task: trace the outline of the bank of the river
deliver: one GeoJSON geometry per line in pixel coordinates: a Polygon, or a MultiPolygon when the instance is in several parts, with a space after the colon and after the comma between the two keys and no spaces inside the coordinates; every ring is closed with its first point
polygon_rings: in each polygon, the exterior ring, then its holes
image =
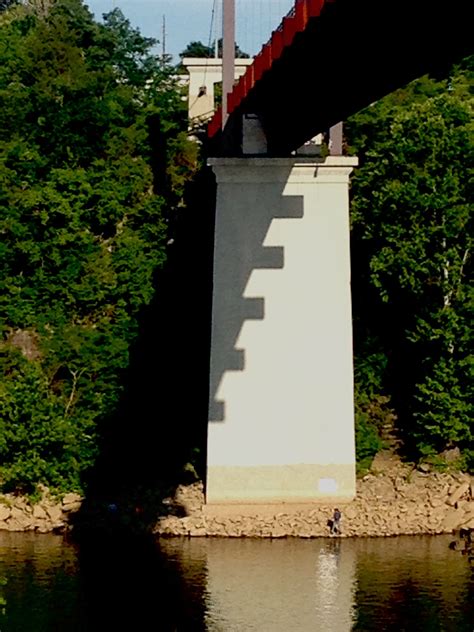
{"type": "MultiPolygon", "coordinates": [[[[382,458],[374,461],[371,473],[358,481],[356,498],[347,504],[338,503],[343,515],[342,536],[389,536],[411,534],[436,534],[449,533],[460,527],[474,528],[474,478],[464,473],[423,472],[401,463],[396,459],[382,458]]],[[[327,521],[332,516],[334,505],[313,504],[295,505],[268,505],[264,507],[238,506],[204,507],[201,487],[197,485],[177,490],[176,501],[185,509],[186,517],[168,516],[159,520],[154,533],[165,536],[277,537],[291,536],[308,538],[328,535],[327,521]]]]}
{"type": "MultiPolygon", "coordinates": [[[[411,534],[436,534],[449,533],[461,527],[474,528],[474,478],[462,472],[445,473],[420,471],[393,458],[385,456],[375,459],[370,473],[358,481],[356,498],[348,503],[338,503],[343,515],[342,536],[389,536],[411,534]]],[[[256,506],[205,506],[202,483],[178,487],[174,498],[164,499],[162,515],[153,526],[153,533],[163,536],[271,537],[276,538],[289,536],[308,538],[328,535],[327,521],[332,514],[335,505],[316,503],[256,506]]],[[[48,532],[66,530],[74,523],[73,518],[81,508],[82,498],[76,494],[68,494],[58,503],[45,491],[39,503],[32,504],[25,498],[6,495],[0,498],[0,530],[48,532]]],[[[120,508],[113,508],[119,514],[115,517],[120,521],[120,508]]],[[[111,509],[105,506],[105,513],[111,509]]]]}

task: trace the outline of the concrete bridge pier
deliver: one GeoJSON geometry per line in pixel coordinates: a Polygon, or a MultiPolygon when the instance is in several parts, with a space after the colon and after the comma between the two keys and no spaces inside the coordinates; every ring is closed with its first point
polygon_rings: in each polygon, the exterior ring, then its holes
{"type": "Polygon", "coordinates": [[[355,465],[349,235],[349,176],[358,159],[331,155],[325,159],[295,156],[290,158],[214,158],[209,161],[216,175],[217,187],[208,440],[207,504],[284,503],[348,500],[355,495],[355,465]]]}

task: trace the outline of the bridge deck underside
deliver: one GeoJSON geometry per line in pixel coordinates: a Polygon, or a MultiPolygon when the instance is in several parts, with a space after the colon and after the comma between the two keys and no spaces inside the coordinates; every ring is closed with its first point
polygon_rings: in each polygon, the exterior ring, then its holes
{"type": "Polygon", "coordinates": [[[471,4],[462,0],[439,4],[426,0],[413,0],[408,3],[390,3],[379,0],[335,0],[325,3],[319,16],[307,18],[304,30],[295,34],[291,43],[284,48],[280,55],[246,93],[239,98],[223,132],[215,130],[211,142],[211,152],[215,155],[241,155],[241,120],[244,113],[258,114],[266,133],[269,155],[285,156],[315,135],[342,120],[397,88],[426,73],[439,73],[472,52],[471,4]]]}

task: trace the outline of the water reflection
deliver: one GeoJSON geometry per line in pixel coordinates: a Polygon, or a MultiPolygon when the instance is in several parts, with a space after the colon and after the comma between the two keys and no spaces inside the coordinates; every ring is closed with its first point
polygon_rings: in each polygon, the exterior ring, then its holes
{"type": "Polygon", "coordinates": [[[349,630],[353,605],[355,561],[351,550],[331,543],[293,540],[264,541],[246,540],[206,540],[201,544],[207,551],[206,619],[208,630],[279,632],[326,629],[329,624],[336,630],[349,630]]]}
{"type": "Polygon", "coordinates": [[[322,545],[318,555],[316,570],[316,584],[314,593],[316,601],[316,623],[312,630],[326,629],[343,631],[352,629],[355,609],[356,571],[356,561],[355,552],[353,547],[342,546],[342,541],[338,538],[334,538],[322,545]]]}
{"type": "Polygon", "coordinates": [[[26,534],[0,532],[0,576],[7,580],[7,584],[2,590],[2,594],[6,599],[6,614],[0,617],[0,629],[4,632],[29,632],[57,630],[81,630],[80,582],[77,573],[77,552],[73,547],[64,545],[63,538],[59,536],[26,534]]]}
{"type": "Polygon", "coordinates": [[[467,559],[448,549],[449,537],[415,537],[357,540],[320,540],[173,539],[160,541],[104,538],[74,546],[57,536],[0,533],[0,573],[9,579],[4,591],[8,603],[5,617],[0,617],[1,632],[68,632],[96,630],[126,630],[170,632],[281,632],[403,630],[472,632],[474,617],[474,583],[467,559]]]}
{"type": "Polygon", "coordinates": [[[424,631],[469,632],[474,631],[474,577],[466,558],[449,550],[448,546],[451,536],[426,537],[411,536],[390,539],[385,541],[367,539],[356,541],[358,589],[355,597],[357,605],[357,618],[354,629],[366,632],[379,631],[381,621],[386,631],[420,630],[424,631]]]}

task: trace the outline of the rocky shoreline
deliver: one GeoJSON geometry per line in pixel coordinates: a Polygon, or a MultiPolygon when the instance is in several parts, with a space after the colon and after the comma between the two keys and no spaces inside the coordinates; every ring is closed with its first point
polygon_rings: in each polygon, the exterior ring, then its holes
{"type": "MultiPolygon", "coordinates": [[[[370,474],[358,483],[357,496],[352,502],[338,505],[342,512],[342,537],[363,537],[432,534],[450,533],[458,528],[474,528],[474,479],[465,474],[424,473],[413,471],[408,479],[402,475],[370,474]]],[[[199,487],[178,489],[177,498],[189,515],[184,517],[168,516],[159,520],[153,532],[161,536],[222,537],[268,537],[272,538],[293,537],[311,538],[329,536],[327,522],[332,516],[334,505],[313,504],[297,505],[269,505],[262,507],[240,506],[207,508],[202,505],[202,491],[199,487]]]]}
{"type": "MultiPolygon", "coordinates": [[[[449,533],[458,528],[474,529],[474,478],[462,472],[445,473],[421,471],[395,460],[391,462],[376,459],[369,474],[358,481],[356,498],[348,503],[338,503],[342,513],[342,537],[362,537],[449,533]]],[[[270,538],[297,537],[308,538],[329,536],[327,521],[332,515],[334,505],[316,503],[256,506],[205,506],[202,483],[178,487],[173,498],[164,499],[160,518],[152,526],[152,533],[166,537],[247,537],[270,538]]],[[[44,490],[42,499],[36,504],[29,503],[25,498],[8,495],[0,496],[0,530],[17,531],[34,531],[40,533],[61,532],[71,529],[76,515],[81,508],[83,500],[78,494],[67,494],[60,502],[56,501],[44,490]]]]}
{"type": "Polygon", "coordinates": [[[0,529],[14,532],[33,531],[40,533],[62,532],[67,529],[73,515],[80,510],[83,500],[81,496],[74,493],[66,494],[61,501],[55,500],[45,487],[42,493],[42,499],[36,503],[32,503],[25,497],[8,494],[0,495],[0,529]]]}

